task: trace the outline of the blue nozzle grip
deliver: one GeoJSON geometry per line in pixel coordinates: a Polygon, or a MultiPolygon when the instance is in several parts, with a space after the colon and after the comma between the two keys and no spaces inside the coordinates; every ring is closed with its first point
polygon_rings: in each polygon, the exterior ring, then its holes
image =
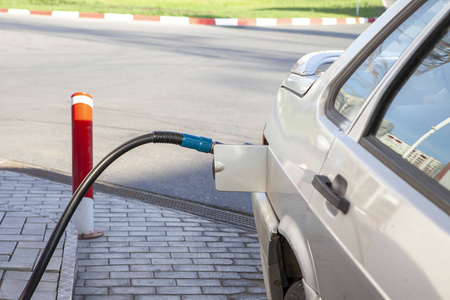
{"type": "Polygon", "coordinates": [[[194,149],[201,152],[210,153],[213,143],[212,139],[208,138],[191,135],[187,134],[183,134],[183,140],[181,144],[182,148],[183,147],[194,149]]]}

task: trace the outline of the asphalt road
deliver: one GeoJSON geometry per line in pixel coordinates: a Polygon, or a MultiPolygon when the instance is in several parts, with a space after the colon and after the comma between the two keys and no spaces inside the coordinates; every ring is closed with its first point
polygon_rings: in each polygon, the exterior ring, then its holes
{"type": "MultiPolygon", "coordinates": [[[[75,92],[89,92],[94,98],[94,163],[98,162],[115,147],[133,137],[156,130],[170,130],[205,136],[226,143],[260,143],[264,125],[280,83],[297,59],[311,51],[346,48],[368,25],[319,26],[297,27],[230,27],[163,25],[149,22],[125,23],[91,19],[68,20],[39,16],[14,16],[0,13],[0,157],[31,164],[62,172],[71,173],[71,139],[70,96],[75,92]]],[[[101,176],[99,180],[186,199],[251,215],[251,195],[244,193],[216,192],[211,170],[212,156],[170,145],[146,145],[130,152],[120,159],[101,176]]]]}

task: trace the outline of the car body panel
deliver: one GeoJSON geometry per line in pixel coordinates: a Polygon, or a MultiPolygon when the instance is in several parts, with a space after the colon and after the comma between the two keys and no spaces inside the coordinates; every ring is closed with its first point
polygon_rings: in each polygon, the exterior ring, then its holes
{"type": "MultiPolygon", "coordinates": [[[[351,210],[345,215],[332,210],[320,193],[315,192],[311,199],[312,214],[308,215],[308,229],[308,238],[315,261],[321,296],[336,295],[336,289],[341,288],[342,293],[356,293],[355,289],[341,287],[352,287],[356,280],[349,281],[349,276],[340,276],[345,268],[340,266],[338,273],[330,270],[330,255],[334,256],[338,263],[337,252],[350,261],[345,266],[357,266],[373,284],[377,289],[381,298],[405,299],[446,299],[450,294],[450,287],[446,283],[450,266],[450,257],[448,253],[450,246],[450,220],[447,213],[437,207],[414,187],[399,178],[389,167],[382,163],[358,143],[363,136],[369,121],[387,89],[402,68],[422,46],[421,41],[432,33],[445,14],[444,9],[415,40],[379,85],[365,108],[347,136],[338,137],[334,142],[321,173],[333,180],[338,175],[349,180],[345,196],[351,202],[351,210]],[[324,268],[323,263],[326,256],[329,264],[324,268]],[[319,237],[322,242],[316,242],[319,237]]],[[[361,295],[356,294],[347,298],[363,297],[369,300],[368,294],[375,297],[376,293],[361,291],[361,295]]],[[[358,270],[349,273],[356,276],[358,270]]]]}
{"type": "MultiPolygon", "coordinates": [[[[450,265],[450,219],[447,211],[438,205],[412,183],[399,175],[388,160],[380,159],[370,147],[375,147],[367,136],[369,125],[376,123],[377,113],[383,109],[385,95],[399,79],[416,53],[423,53],[423,44],[447,16],[450,6],[449,1],[435,0],[425,1],[399,0],[358,38],[320,77],[300,72],[288,75],[278,92],[264,132],[267,143],[266,193],[254,193],[252,199],[260,243],[266,287],[269,299],[282,299],[280,287],[275,284],[282,276],[280,264],[283,259],[277,251],[280,241],[285,239],[294,253],[301,270],[306,299],[446,299],[450,297],[449,273],[450,265]],[[372,70],[376,82],[349,119],[333,106],[339,91],[351,76],[376,49],[397,32],[405,33],[402,26],[409,19],[421,21],[420,26],[412,25],[412,30],[405,35],[407,40],[397,52],[386,51],[376,58],[388,63],[380,77],[372,70]],[[326,185],[338,199],[348,201],[349,210],[337,209],[329,199],[329,195],[314,184],[320,178],[330,180],[326,185]],[[423,21],[414,12],[423,5],[427,7],[437,4],[423,21]]],[[[361,77],[363,82],[371,79],[370,75],[361,77]]],[[[321,58],[311,53],[303,62],[312,57],[321,58]]],[[[376,61],[374,66],[383,64],[376,61]]]]}
{"type": "Polygon", "coordinates": [[[310,254],[309,248],[306,241],[306,225],[307,205],[295,183],[290,179],[286,169],[286,165],[282,167],[282,163],[269,147],[268,158],[267,189],[266,193],[269,200],[270,197],[270,204],[273,209],[274,216],[279,215],[283,216],[280,220],[276,229],[278,233],[284,236],[288,241],[295,254],[300,265],[305,282],[313,289],[317,289],[317,284],[315,276],[314,268],[310,254]],[[275,201],[272,199],[282,199],[282,201],[275,201]]]}
{"type": "MultiPolygon", "coordinates": [[[[280,89],[265,131],[267,141],[289,178],[284,183],[292,181],[290,188],[278,188],[285,192],[294,190],[293,185],[299,192],[297,201],[303,200],[307,205],[307,215],[291,211],[290,207],[301,207],[294,199],[294,193],[268,193],[270,200],[279,219],[286,218],[286,227],[280,222],[279,233],[289,240],[293,249],[304,249],[309,247],[314,261],[309,263],[316,273],[318,287],[312,286],[324,299],[342,298],[351,299],[428,298],[444,298],[450,293],[443,281],[447,269],[437,270],[436,261],[448,266],[448,257],[444,255],[449,248],[448,216],[437,208],[406,182],[400,182],[395,189],[391,189],[391,182],[398,182],[398,176],[376,159],[358,143],[367,121],[375,104],[367,101],[352,121],[333,120],[328,113],[328,100],[333,89],[342,84],[342,78],[360,64],[360,59],[382,36],[390,33],[397,24],[388,24],[395,15],[399,23],[409,15],[401,11],[410,1],[401,1],[349,47],[341,56],[314,84],[301,98],[293,92],[280,89]],[[310,185],[315,174],[322,174],[334,181],[337,176],[358,180],[354,183],[349,180],[346,194],[352,206],[347,216],[329,206],[329,202],[310,185]],[[420,257],[426,256],[425,250],[433,244],[434,263],[420,257]],[[421,240],[424,230],[432,230],[434,234],[427,237],[428,246],[422,246],[421,240]],[[412,231],[407,231],[410,215],[421,221],[411,226],[412,231]],[[409,199],[416,199],[423,207],[409,206],[409,199]],[[436,225],[424,211],[440,219],[440,225],[436,225]],[[418,243],[413,249],[407,249],[412,240],[418,243]],[[358,132],[359,136],[354,136],[353,127],[358,132]],[[385,253],[380,260],[379,253],[385,253]]],[[[395,62],[391,59],[393,67],[380,84],[389,83],[396,71],[395,62]]],[[[276,186],[280,171],[269,171],[268,181],[276,186]]],[[[403,55],[408,56],[408,48],[403,55]]],[[[385,54],[384,59],[392,57],[385,54]]],[[[397,65],[403,64],[401,58],[397,65]]],[[[409,48],[415,48],[414,42],[409,48]]],[[[421,35],[427,34],[425,29],[421,35]]]]}
{"type": "Polygon", "coordinates": [[[269,200],[265,193],[252,193],[252,202],[253,208],[260,246],[262,266],[264,281],[269,300],[274,299],[280,299],[283,297],[283,293],[281,283],[281,277],[276,253],[277,253],[278,226],[279,222],[273,210],[269,200]]]}
{"type": "Polygon", "coordinates": [[[313,195],[310,206],[312,213],[308,215],[308,239],[314,259],[319,285],[320,294],[324,299],[337,296],[349,299],[445,299],[450,293],[450,287],[446,282],[450,265],[450,257],[448,253],[450,246],[450,220],[446,214],[408,184],[398,180],[398,176],[377,160],[364,148],[349,137],[341,137],[336,140],[321,173],[333,180],[338,175],[348,179],[348,185],[344,196],[351,202],[350,211],[345,215],[329,205],[326,199],[316,191],[313,195]]]}

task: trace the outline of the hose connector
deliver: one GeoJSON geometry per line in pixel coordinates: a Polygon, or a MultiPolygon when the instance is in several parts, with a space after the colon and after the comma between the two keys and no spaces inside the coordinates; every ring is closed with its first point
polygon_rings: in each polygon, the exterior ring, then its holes
{"type": "Polygon", "coordinates": [[[201,152],[208,153],[212,153],[212,151],[214,143],[212,139],[200,136],[196,136],[188,134],[183,134],[183,139],[181,145],[183,147],[194,149],[201,152]]]}

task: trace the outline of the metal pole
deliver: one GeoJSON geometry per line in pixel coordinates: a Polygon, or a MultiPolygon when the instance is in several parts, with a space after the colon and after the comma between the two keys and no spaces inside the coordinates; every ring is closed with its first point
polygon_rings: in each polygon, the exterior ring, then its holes
{"type": "Polygon", "coordinates": [[[414,150],[427,138],[431,135],[436,132],[443,127],[449,124],[450,124],[450,117],[449,117],[438,124],[438,125],[431,127],[431,130],[430,130],[419,138],[402,156],[402,158],[406,159],[410,154],[413,150],[414,150]]]}
{"type": "MultiPolygon", "coordinates": [[[[93,151],[92,142],[93,138],[92,131],[93,107],[93,99],[91,95],[79,92],[71,95],[72,103],[72,186],[74,193],[85,177],[93,169],[93,151]]],[[[73,217],[75,227],[78,232],[78,239],[84,239],[93,238],[104,235],[101,231],[94,229],[93,187],[91,187],[84,196],[73,217]]]]}

